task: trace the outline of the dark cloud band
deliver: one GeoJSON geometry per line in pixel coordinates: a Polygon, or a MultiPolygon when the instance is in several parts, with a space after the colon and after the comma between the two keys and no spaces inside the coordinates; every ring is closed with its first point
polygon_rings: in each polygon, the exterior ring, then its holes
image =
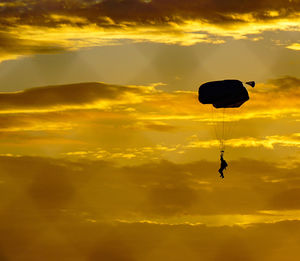
{"type": "Polygon", "coordinates": [[[82,83],[66,85],[61,85],[33,88],[24,90],[24,91],[12,93],[0,93],[0,109],[38,108],[42,108],[62,105],[80,105],[92,103],[99,100],[117,100],[127,93],[136,94],[143,94],[143,88],[122,86],[103,84],[105,83],[95,83],[82,83]]]}
{"type": "MultiPolygon", "coordinates": [[[[77,0],[69,1],[54,1],[45,0],[41,1],[19,1],[14,4],[10,1],[3,2],[0,8],[0,23],[5,26],[9,25],[13,26],[16,21],[12,22],[11,18],[17,18],[17,24],[35,25],[51,27],[56,27],[62,24],[73,23],[68,19],[62,19],[59,21],[51,18],[52,14],[81,17],[86,19],[87,23],[94,23],[104,27],[108,27],[106,16],[115,22],[109,26],[117,26],[125,22],[133,22],[137,24],[146,24],[153,25],[153,23],[159,25],[171,22],[182,22],[185,20],[202,19],[211,23],[223,23],[240,22],[243,20],[231,15],[236,14],[243,14],[252,13],[253,17],[259,20],[267,20],[274,19],[274,11],[276,11],[276,17],[281,18],[293,16],[300,11],[300,6],[298,1],[279,0],[273,1],[266,0],[262,1],[243,1],[243,3],[232,0],[230,1],[215,0],[199,1],[190,0],[186,1],[174,0],[154,1],[130,0],[78,1],[77,0]]],[[[81,26],[86,22],[75,22],[74,25],[81,26]]]]}

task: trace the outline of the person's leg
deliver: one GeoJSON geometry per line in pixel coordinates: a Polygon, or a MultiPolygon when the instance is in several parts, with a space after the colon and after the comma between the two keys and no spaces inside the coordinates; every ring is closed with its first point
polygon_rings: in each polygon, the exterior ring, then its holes
{"type": "Polygon", "coordinates": [[[224,176],[221,168],[217,171],[220,173],[220,177],[224,178],[224,176]]]}

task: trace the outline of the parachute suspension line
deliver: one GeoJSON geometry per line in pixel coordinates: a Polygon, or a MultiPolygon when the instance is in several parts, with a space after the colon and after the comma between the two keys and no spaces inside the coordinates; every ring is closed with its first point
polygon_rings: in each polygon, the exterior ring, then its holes
{"type": "Polygon", "coordinates": [[[220,138],[221,138],[220,143],[220,151],[224,151],[225,147],[224,141],[225,137],[225,108],[223,108],[222,115],[222,134],[220,138]]]}
{"type": "Polygon", "coordinates": [[[220,145],[221,139],[218,128],[219,121],[218,116],[216,109],[212,106],[210,107],[211,115],[211,122],[210,122],[212,130],[211,128],[211,130],[213,133],[213,135],[218,142],[220,147],[220,145]]]}
{"type": "Polygon", "coordinates": [[[228,117],[229,109],[227,108],[219,108],[217,109],[212,106],[210,108],[211,118],[210,122],[212,135],[213,135],[218,143],[218,148],[220,152],[225,150],[226,146],[226,139],[227,139],[232,126],[230,125],[228,121],[228,117]]]}

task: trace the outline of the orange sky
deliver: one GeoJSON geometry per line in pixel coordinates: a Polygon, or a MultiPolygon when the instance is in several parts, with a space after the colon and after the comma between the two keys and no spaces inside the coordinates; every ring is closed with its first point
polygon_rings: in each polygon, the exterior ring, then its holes
{"type": "Polygon", "coordinates": [[[74,261],[115,260],[268,260],[299,260],[300,202],[300,73],[300,4],[298,0],[249,1],[193,0],[62,0],[5,0],[0,3],[0,217],[0,260],[70,260],[74,261]],[[226,141],[225,158],[229,164],[224,181],[218,177],[220,129],[214,129],[213,121],[223,119],[222,111],[213,112],[211,106],[200,104],[197,99],[198,88],[203,82],[224,79],[255,80],[255,88],[248,87],[250,99],[240,109],[228,109],[225,115],[226,141]]]}

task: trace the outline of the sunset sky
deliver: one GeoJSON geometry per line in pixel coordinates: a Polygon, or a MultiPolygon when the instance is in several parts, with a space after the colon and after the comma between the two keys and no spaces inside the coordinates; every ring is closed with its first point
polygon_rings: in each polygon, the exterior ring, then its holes
{"type": "Polygon", "coordinates": [[[0,0],[0,242],[0,261],[16,261],[151,261],[180,260],[237,261],[290,261],[299,260],[300,224],[300,0],[34,0],[0,0]],[[205,82],[225,79],[238,79],[244,82],[252,80],[256,82],[255,88],[247,87],[250,98],[241,108],[227,110],[224,115],[222,110],[213,110],[211,105],[203,105],[198,102],[197,93],[199,86],[205,82]],[[225,158],[229,165],[222,180],[219,176],[219,143],[220,129],[215,130],[214,122],[225,118],[225,158]]]}

